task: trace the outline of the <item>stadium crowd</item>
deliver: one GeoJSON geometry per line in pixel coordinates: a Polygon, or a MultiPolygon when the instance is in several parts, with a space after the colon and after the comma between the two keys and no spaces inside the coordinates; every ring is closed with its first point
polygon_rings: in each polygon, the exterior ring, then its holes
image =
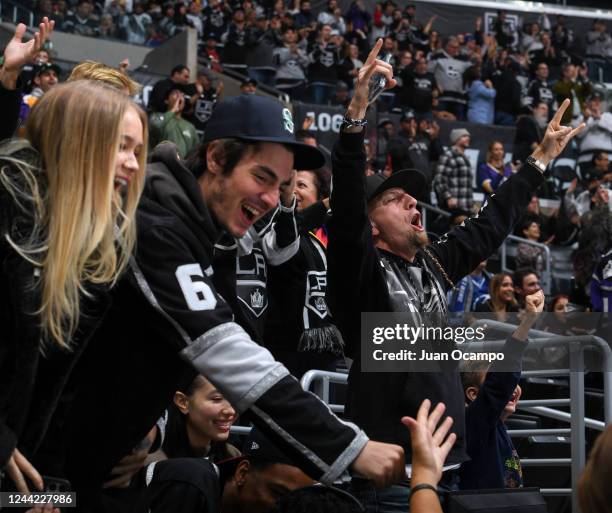
{"type": "MultiPolygon", "coordinates": [[[[544,308],[563,314],[573,305],[608,312],[612,263],[612,226],[609,194],[612,123],[588,77],[595,65],[606,74],[607,54],[592,50],[578,66],[571,52],[571,31],[562,25],[532,24],[521,37],[500,12],[493,34],[483,34],[478,20],[473,33],[440,39],[432,21],[417,23],[414,5],[400,11],[389,1],[368,14],[357,1],[342,15],[334,0],[315,19],[306,0],[287,9],[281,1],[267,8],[248,1],[241,4],[134,2],[129,13],[120,2],[41,2],[33,6],[41,18],[40,34],[23,44],[23,24],[5,50],[0,77],[0,105],[7,114],[0,125],[0,164],[2,321],[9,335],[0,346],[0,458],[2,491],[41,489],[47,484],[41,474],[69,478],[84,511],[390,511],[441,512],[438,494],[459,489],[522,487],[521,461],[503,425],[520,400],[520,372],[502,373],[495,366],[466,367],[460,372],[369,375],[360,372],[359,317],[363,311],[427,312],[450,311],[494,312],[502,321],[521,311],[521,322],[507,342],[508,351],[520,363],[530,328],[544,308]],[[188,67],[180,64],[152,90],[146,112],[129,99],[139,90],[123,63],[117,69],[85,60],[65,80],[44,43],[53,30],[48,14],[62,30],[155,46],[189,25],[197,29],[213,70],[232,68],[245,73],[241,96],[222,101],[223,85],[204,67],[192,83],[188,67]],[[305,119],[296,121],[282,104],[253,94],[260,83],[284,89],[297,99],[308,93],[319,103],[338,100],[338,79],[347,113],[330,162],[335,187],[330,199],[330,172],[305,119]],[[503,143],[492,141],[475,179],[488,201],[475,217],[469,129],[455,128],[443,147],[435,117],[517,126],[513,160],[506,163],[503,143]],[[348,422],[339,419],[293,380],[313,368],[335,370],[343,355],[354,358],[347,401],[348,422]],[[530,242],[559,243],[578,244],[575,261],[579,294],[544,297],[539,282],[545,254],[530,242]],[[364,141],[369,81],[374,74],[383,74],[401,114],[399,130],[383,120],[377,128],[387,140],[374,151],[364,141]],[[581,164],[579,174],[562,193],[561,207],[548,216],[540,211],[536,189],[544,183],[544,168],[573,147],[581,164]],[[515,272],[489,275],[486,261],[513,230],[526,240],[517,250],[515,272]],[[416,204],[432,198],[450,214],[426,233],[416,204]],[[229,440],[230,428],[239,417],[256,425],[240,451],[229,440]],[[457,89],[445,81],[447,66],[462,67],[457,89]],[[550,97],[543,93],[552,67],[561,73],[550,97]]],[[[600,475],[609,465],[610,428],[595,447],[580,488],[583,512],[605,511],[610,492],[600,475]]],[[[595,21],[594,30],[609,41],[603,25],[595,21]]]]}
{"type": "Polygon", "coordinates": [[[38,20],[44,16],[57,20],[58,29],[76,34],[156,46],[188,27],[197,29],[201,55],[208,58],[213,69],[234,69],[264,84],[287,91],[294,100],[307,99],[319,103],[339,102],[335,93],[344,90],[352,92],[359,67],[376,39],[385,38],[382,56],[395,67],[399,86],[385,98],[384,105],[402,110],[412,108],[419,112],[433,111],[439,117],[512,126],[519,115],[527,113],[541,102],[547,103],[549,116],[565,98],[575,96],[576,106],[566,113],[565,122],[583,112],[594,81],[612,81],[612,39],[603,20],[594,20],[591,30],[582,36],[577,36],[562,15],[552,20],[546,15],[520,26],[501,11],[486,32],[481,18],[476,19],[472,29],[459,34],[441,34],[436,28],[436,17],[420,21],[414,3],[401,8],[391,0],[377,3],[372,13],[366,10],[363,2],[355,0],[344,13],[336,0],[328,0],[326,8],[317,14],[313,12],[310,0],[282,1],[163,1],[29,0],[38,20]]]}

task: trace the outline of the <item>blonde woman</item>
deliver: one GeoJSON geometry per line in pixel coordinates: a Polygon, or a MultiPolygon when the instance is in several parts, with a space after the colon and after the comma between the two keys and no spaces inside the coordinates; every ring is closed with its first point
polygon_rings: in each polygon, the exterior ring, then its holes
{"type": "Polygon", "coordinates": [[[36,454],[71,370],[108,306],[106,291],[113,286],[127,265],[135,243],[136,233],[134,219],[144,180],[146,137],[146,116],[125,94],[104,85],[90,81],[76,81],[56,86],[39,101],[28,120],[25,140],[9,140],[0,145],[0,322],[2,332],[0,339],[0,467],[8,478],[2,480],[2,489],[28,490],[27,478],[35,488],[42,489],[43,481],[36,467],[36,454]]]}

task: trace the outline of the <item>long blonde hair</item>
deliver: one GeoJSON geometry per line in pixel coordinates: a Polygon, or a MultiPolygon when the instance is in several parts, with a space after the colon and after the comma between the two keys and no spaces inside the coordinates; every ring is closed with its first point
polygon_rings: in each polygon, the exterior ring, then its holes
{"type": "Polygon", "coordinates": [[[33,205],[34,228],[25,241],[8,240],[16,251],[40,269],[40,317],[44,340],[54,340],[60,347],[68,348],[79,321],[81,295],[88,295],[84,283],[113,285],[127,265],[136,241],[135,213],[144,183],[144,168],[146,160],[146,116],[127,96],[103,84],[82,80],[56,86],[44,95],[34,108],[27,121],[26,138],[39,155],[42,172],[34,164],[1,158],[16,165],[21,174],[21,191],[11,184],[3,165],[0,179],[20,205],[19,195],[33,205]],[[140,170],[133,177],[124,196],[114,188],[115,164],[121,140],[120,125],[126,112],[130,107],[137,111],[143,125],[143,150],[138,157],[140,170]],[[38,187],[37,175],[44,177],[46,187],[38,187]]]}

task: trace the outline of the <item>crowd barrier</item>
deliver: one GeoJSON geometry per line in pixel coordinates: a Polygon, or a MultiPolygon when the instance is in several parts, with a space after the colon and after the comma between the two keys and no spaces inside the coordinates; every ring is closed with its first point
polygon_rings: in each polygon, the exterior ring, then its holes
{"type": "MultiPolygon", "coordinates": [[[[518,409],[570,423],[570,428],[550,429],[532,429],[510,430],[509,434],[514,437],[524,437],[538,435],[569,435],[571,440],[571,458],[533,458],[520,460],[524,467],[571,466],[572,488],[541,488],[542,495],[551,496],[572,495],[572,511],[579,511],[576,492],[578,479],[586,462],[586,449],[585,428],[589,428],[601,431],[612,421],[612,351],[608,343],[599,337],[592,335],[574,337],[554,336],[550,333],[532,329],[529,334],[531,340],[529,347],[535,349],[554,346],[568,347],[570,356],[570,369],[524,371],[522,377],[539,376],[570,376],[570,397],[558,399],[536,399],[519,401],[518,409]],[[596,348],[602,356],[604,391],[604,422],[594,419],[585,419],[584,382],[584,357],[583,352],[586,347],[596,348]],[[551,408],[552,406],[561,407],[569,407],[570,413],[551,408]]],[[[330,404],[330,383],[347,384],[348,374],[317,370],[311,370],[304,375],[301,382],[304,389],[312,391],[331,407],[332,411],[341,414],[345,411],[343,405],[330,404]]],[[[472,324],[473,329],[484,324],[496,331],[510,334],[516,329],[515,325],[487,319],[481,319],[472,324]]],[[[503,345],[506,341],[488,341],[484,342],[466,344],[475,348],[484,343],[492,346],[503,345]]]]}

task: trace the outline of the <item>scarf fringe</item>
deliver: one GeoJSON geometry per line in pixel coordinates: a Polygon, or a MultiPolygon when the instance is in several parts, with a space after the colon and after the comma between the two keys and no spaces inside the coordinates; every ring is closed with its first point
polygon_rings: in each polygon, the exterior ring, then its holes
{"type": "Polygon", "coordinates": [[[298,346],[298,352],[306,352],[331,353],[339,356],[343,356],[345,344],[341,334],[336,326],[332,324],[318,328],[308,329],[302,333],[298,346]]]}

